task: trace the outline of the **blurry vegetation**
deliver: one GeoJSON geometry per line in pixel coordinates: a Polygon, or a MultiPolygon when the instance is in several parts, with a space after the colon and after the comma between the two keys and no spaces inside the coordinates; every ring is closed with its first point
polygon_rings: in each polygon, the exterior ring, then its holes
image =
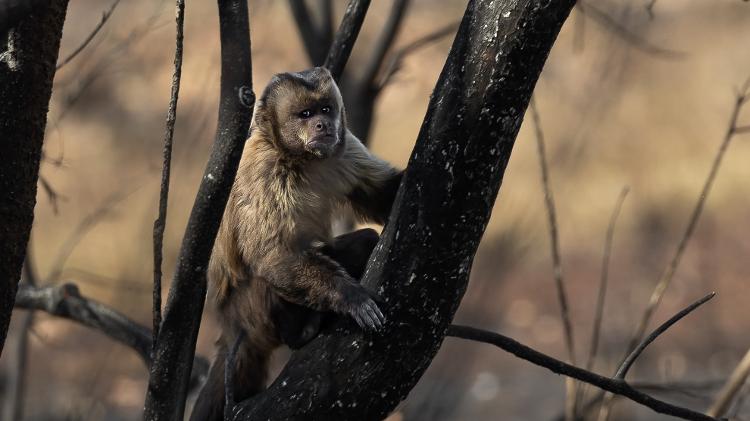
{"type": "MultiPolygon", "coordinates": [[[[648,14],[647,1],[607,0],[595,2],[596,8],[647,43],[682,54],[663,54],[642,48],[588,12],[576,11],[562,31],[536,89],[536,103],[544,122],[551,179],[557,207],[562,255],[579,358],[587,350],[600,270],[603,241],[611,210],[623,185],[631,188],[617,227],[597,372],[613,372],[661,271],[673,253],[725,131],[736,89],[750,74],[750,6],[742,1],[660,0],[648,14]]],[[[170,2],[124,1],[88,47],[56,75],[41,175],[58,196],[57,204],[40,188],[32,237],[39,277],[47,282],[75,281],[83,291],[149,326],[152,270],[151,230],[158,200],[161,140],[170,84],[173,7],[170,2]],[[58,276],[48,279],[57,255],[78,224],[114,197],[119,197],[80,239],[58,276]]],[[[688,323],[676,327],[651,346],[635,366],[630,378],[654,383],[725,380],[748,348],[750,277],[750,138],[739,136],[730,148],[691,243],[655,318],[661,321],[706,291],[716,291],[718,296],[688,323]]],[[[530,118],[522,130],[491,221],[473,267],[472,280],[456,320],[501,332],[564,360],[565,352],[548,250],[546,220],[530,118]]],[[[142,409],[147,375],[137,354],[75,324],[40,314],[32,330],[27,419],[137,419],[142,409]]],[[[563,379],[489,347],[447,342],[396,418],[409,420],[506,419],[552,420],[563,409],[563,379]]],[[[175,140],[169,214],[165,240],[164,279],[171,277],[179,244],[214,131],[218,86],[218,37],[215,4],[196,1],[186,12],[185,57],[175,140]]],[[[412,148],[431,92],[450,45],[450,36],[408,56],[377,102],[369,146],[379,155],[403,168],[412,148]]],[[[255,1],[251,8],[254,81],[262,87],[273,73],[309,66],[286,1],[255,1]]],[[[394,43],[397,47],[457,20],[466,2],[415,0],[394,43]]],[[[108,4],[91,0],[70,2],[60,57],[75,49],[97,24],[108,4]]],[[[371,51],[365,50],[384,23],[390,2],[374,2],[349,65],[355,69],[371,51]]],[[[676,401],[707,408],[721,382],[706,389],[666,393],[676,401]]],[[[210,355],[217,331],[209,308],[199,339],[198,354],[210,355]]],[[[612,419],[665,419],[633,404],[616,405],[612,419]]],[[[0,363],[0,381],[8,368],[6,357],[0,363]]],[[[739,419],[750,419],[750,409],[739,409],[739,419]]],[[[750,109],[744,110],[743,121],[750,123],[750,109]]]]}

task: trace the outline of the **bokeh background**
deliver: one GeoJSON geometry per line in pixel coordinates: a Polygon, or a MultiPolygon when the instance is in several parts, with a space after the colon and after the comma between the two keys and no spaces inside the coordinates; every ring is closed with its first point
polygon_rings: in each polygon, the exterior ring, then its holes
{"type": "MultiPolygon", "coordinates": [[[[615,234],[600,353],[594,370],[610,375],[622,354],[659,276],[674,253],[728,125],[738,87],[750,76],[750,3],[737,0],[658,0],[649,11],[650,0],[591,0],[594,9],[575,10],[564,27],[536,88],[536,100],[547,144],[551,183],[557,209],[564,275],[570,302],[578,361],[588,354],[606,229],[614,205],[623,186],[630,188],[615,234]]],[[[56,75],[40,176],[55,196],[40,185],[31,249],[33,263],[43,283],[75,282],[83,293],[151,326],[152,230],[158,199],[163,131],[170,89],[174,44],[174,5],[170,1],[132,0],[122,2],[90,46],[56,75]]],[[[654,320],[661,321],[711,290],[719,295],[657,340],[638,361],[628,379],[657,386],[657,396],[701,410],[709,405],[718,388],[750,346],[750,134],[733,138],[693,238],[654,320]]],[[[531,118],[525,119],[489,225],[473,267],[471,283],[455,320],[500,332],[564,360],[565,352],[554,284],[539,165],[531,118]]],[[[39,313],[31,330],[26,420],[140,420],[148,373],[135,353],[94,331],[39,313]]],[[[447,338],[432,366],[391,419],[418,420],[551,420],[563,414],[564,379],[487,345],[447,338]]],[[[218,19],[214,2],[189,2],[186,9],[184,65],[178,112],[165,247],[165,280],[171,277],[180,241],[215,131],[219,73],[218,19]]],[[[451,44],[452,34],[411,53],[378,100],[369,144],[375,153],[403,168],[418,134],[429,96],[451,44]]],[[[309,67],[286,1],[250,0],[253,64],[256,93],[274,73],[309,67]]],[[[465,1],[416,0],[409,9],[395,44],[396,48],[461,18],[465,1]]],[[[110,3],[96,0],[71,1],[60,56],[66,56],[88,35],[110,3]]],[[[355,70],[363,65],[386,18],[391,1],[374,1],[348,66],[355,70]]],[[[669,419],[626,401],[617,401],[612,420],[654,420],[669,419]]],[[[205,313],[197,353],[210,357],[217,330],[210,305],[205,313]]],[[[9,361],[5,354],[0,362],[0,392],[4,397],[9,361]]],[[[750,404],[743,410],[741,403],[729,413],[739,419],[750,419],[750,404]]],[[[17,335],[21,311],[15,311],[9,342],[17,335]]],[[[346,2],[336,1],[338,21],[346,2]]],[[[750,108],[740,118],[750,125],[750,108]]]]}

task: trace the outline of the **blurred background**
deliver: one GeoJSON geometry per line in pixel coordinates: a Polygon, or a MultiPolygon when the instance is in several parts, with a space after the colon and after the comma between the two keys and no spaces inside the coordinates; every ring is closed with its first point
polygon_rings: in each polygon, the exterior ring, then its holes
{"type": "MultiPolygon", "coordinates": [[[[621,189],[630,187],[615,233],[599,354],[594,371],[611,375],[624,352],[659,277],[676,250],[728,125],[738,89],[750,74],[750,3],[737,0],[593,0],[572,12],[550,56],[534,94],[546,141],[552,190],[557,210],[563,267],[579,365],[588,356],[607,225],[621,189]]],[[[44,284],[75,282],[84,294],[108,304],[147,326],[151,326],[152,228],[157,209],[164,124],[169,97],[174,48],[174,4],[168,1],[130,0],[121,3],[87,49],[57,72],[51,105],[31,247],[32,262],[44,284]]],[[[750,346],[750,135],[738,136],[731,143],[691,242],[650,328],[712,290],[718,296],[658,339],[640,358],[628,377],[666,400],[703,411],[750,346]]],[[[566,356],[554,282],[539,164],[531,118],[527,118],[517,141],[495,208],[472,270],[472,279],[455,321],[496,331],[564,360],[566,356]]],[[[25,420],[140,420],[148,372],[133,351],[75,323],[38,313],[32,329],[25,420]]],[[[390,416],[394,420],[551,420],[563,415],[564,379],[490,346],[447,338],[438,356],[407,400],[390,416]]],[[[177,121],[164,252],[165,288],[169,282],[186,222],[215,132],[219,76],[218,18],[214,2],[189,2],[186,10],[184,63],[177,121]]],[[[403,168],[408,160],[433,87],[454,37],[452,32],[410,52],[376,100],[369,140],[373,152],[403,168]]],[[[250,5],[255,92],[259,93],[273,73],[310,67],[287,1],[251,0],[250,5]]],[[[460,20],[466,1],[415,0],[408,9],[392,51],[460,20]]],[[[77,0],[70,3],[60,56],[65,58],[91,32],[111,3],[95,0],[77,0]]],[[[365,66],[391,6],[390,0],[373,2],[347,70],[354,75],[365,66]]],[[[669,420],[624,399],[615,403],[612,420],[669,420]]],[[[206,307],[197,352],[209,358],[218,333],[211,306],[206,307]]],[[[6,395],[10,345],[0,361],[0,398],[6,395]]],[[[737,419],[750,419],[750,406],[739,403],[728,413],[737,419]]],[[[8,344],[18,335],[22,311],[15,311],[8,344]]],[[[347,2],[336,0],[336,26],[347,2]]],[[[744,110],[740,120],[750,125],[750,109],[744,110]]]]}

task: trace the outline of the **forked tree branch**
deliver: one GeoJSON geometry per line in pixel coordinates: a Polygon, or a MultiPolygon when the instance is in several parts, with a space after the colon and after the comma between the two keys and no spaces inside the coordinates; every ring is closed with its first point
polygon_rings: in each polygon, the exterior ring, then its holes
{"type": "Polygon", "coordinates": [[[162,282],[163,241],[166,224],[173,143],[174,131],[177,113],[177,108],[180,86],[183,56],[183,46],[184,14],[185,4],[184,0],[176,0],[176,43],[174,59],[174,70],[172,79],[171,92],[166,121],[164,138],[162,172],[158,210],[158,214],[153,226],[153,256],[154,260],[153,275],[153,301],[152,305],[153,315],[153,345],[156,345],[162,317],[161,314],[162,300],[161,296],[162,282]]]}
{"type": "MultiPolygon", "coordinates": [[[[151,365],[151,333],[150,329],[136,322],[119,312],[106,305],[82,295],[75,284],[69,283],[43,287],[37,287],[24,282],[19,287],[14,308],[41,311],[54,316],[71,320],[101,333],[135,351],[147,367],[151,365]]],[[[194,360],[190,383],[191,388],[198,386],[207,373],[209,364],[206,359],[198,356],[194,360]]]]}
{"type": "Polygon", "coordinates": [[[249,27],[247,4],[246,0],[218,0],[221,49],[221,80],[217,134],[183,238],[175,275],[171,285],[155,352],[146,399],[144,419],[149,420],[177,420],[183,418],[185,402],[198,332],[207,289],[206,270],[220,222],[237,170],[248,131],[255,97],[252,90],[249,27]]]}
{"type": "Polygon", "coordinates": [[[415,385],[437,351],[465,290],[472,261],[492,209],[523,115],[540,72],[560,28],[575,2],[571,0],[541,3],[535,0],[508,2],[472,0],[468,5],[459,31],[432,96],[425,120],[388,221],[363,278],[363,284],[379,292],[388,321],[382,332],[369,334],[355,328],[351,321],[343,319],[336,321],[302,349],[293,353],[289,362],[271,386],[263,392],[239,404],[234,420],[333,419],[380,420],[395,408],[415,385]]]}

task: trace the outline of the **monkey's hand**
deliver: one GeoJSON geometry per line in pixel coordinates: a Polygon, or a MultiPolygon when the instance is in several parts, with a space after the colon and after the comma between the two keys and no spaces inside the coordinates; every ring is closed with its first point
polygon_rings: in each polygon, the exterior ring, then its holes
{"type": "Polygon", "coordinates": [[[347,288],[343,289],[342,307],[340,312],[350,315],[362,329],[380,330],[386,321],[385,317],[379,308],[376,302],[378,298],[375,294],[369,291],[361,285],[348,282],[347,288]]]}

